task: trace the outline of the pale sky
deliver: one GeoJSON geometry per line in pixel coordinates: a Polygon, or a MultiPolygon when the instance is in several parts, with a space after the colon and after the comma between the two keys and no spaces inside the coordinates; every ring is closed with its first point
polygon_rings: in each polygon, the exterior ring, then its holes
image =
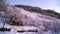
{"type": "Polygon", "coordinates": [[[7,4],[8,3],[11,5],[19,4],[26,5],[34,6],[39,7],[43,9],[48,9],[55,10],[55,11],[60,13],[60,0],[7,0],[7,4]]]}

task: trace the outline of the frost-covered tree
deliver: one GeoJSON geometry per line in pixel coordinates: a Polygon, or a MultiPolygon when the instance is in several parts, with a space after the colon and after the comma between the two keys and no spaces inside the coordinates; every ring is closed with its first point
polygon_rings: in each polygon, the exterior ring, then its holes
{"type": "MultiPolygon", "coordinates": [[[[1,19],[5,17],[4,15],[6,12],[6,5],[5,0],[0,0],[0,15],[1,19]]],[[[3,19],[3,24],[4,22],[3,27],[4,29],[5,23],[5,19],[3,19]]]]}

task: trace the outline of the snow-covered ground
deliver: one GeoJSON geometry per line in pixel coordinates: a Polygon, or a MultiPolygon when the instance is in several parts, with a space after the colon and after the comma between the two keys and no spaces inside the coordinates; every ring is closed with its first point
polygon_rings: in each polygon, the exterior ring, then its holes
{"type": "MultiPolygon", "coordinates": [[[[38,34],[38,32],[35,32],[37,28],[36,28],[32,26],[14,26],[6,24],[5,24],[4,28],[8,28],[7,29],[11,28],[10,31],[0,31],[0,34],[38,34]],[[22,32],[17,32],[19,31],[24,31],[22,32]],[[31,31],[35,30],[34,31],[34,32],[31,31]],[[28,31],[31,30],[30,32],[28,31]]],[[[4,27],[3,26],[3,23],[0,22],[1,24],[0,23],[0,28],[4,27]]]]}
{"type": "MultiPolygon", "coordinates": [[[[19,31],[21,30],[24,31],[26,30],[26,32],[20,34],[38,34],[38,33],[41,34],[57,34],[58,33],[59,34],[60,32],[60,19],[59,19],[49,16],[36,13],[31,12],[33,13],[29,12],[31,11],[27,11],[21,8],[13,7],[9,6],[7,9],[8,15],[6,16],[7,18],[10,14],[11,16],[10,17],[13,16],[12,20],[13,20],[18,23],[19,23],[20,25],[21,21],[24,26],[14,26],[6,24],[5,25],[4,27],[7,28],[11,28],[11,31],[9,32],[3,32],[3,34],[6,33],[7,34],[11,33],[9,34],[19,34],[21,33],[16,31],[20,30],[19,31]],[[37,30],[34,28],[37,28],[38,32],[39,33],[33,32],[27,32],[27,30],[37,30]],[[57,32],[55,32],[56,29],[57,32]],[[44,31],[45,29],[46,31],[44,31]],[[15,18],[16,18],[16,19],[15,20],[15,18]],[[48,30],[46,30],[46,29],[47,29],[48,30]]],[[[0,27],[3,27],[3,24],[0,19],[0,24],[1,22],[0,27]]],[[[4,17],[3,19],[5,19],[4,17]]],[[[1,31],[0,33],[2,33],[1,31]]],[[[5,14],[4,13],[4,15],[5,15],[5,14]]]]}

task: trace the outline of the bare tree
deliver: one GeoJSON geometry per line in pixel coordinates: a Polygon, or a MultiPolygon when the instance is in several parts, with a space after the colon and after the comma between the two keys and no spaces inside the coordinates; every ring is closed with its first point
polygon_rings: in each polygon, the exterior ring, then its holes
{"type": "MultiPolygon", "coordinates": [[[[5,0],[0,0],[0,13],[2,11],[6,12],[6,7],[5,0]]],[[[5,22],[4,22],[2,30],[4,30],[5,22]]]]}

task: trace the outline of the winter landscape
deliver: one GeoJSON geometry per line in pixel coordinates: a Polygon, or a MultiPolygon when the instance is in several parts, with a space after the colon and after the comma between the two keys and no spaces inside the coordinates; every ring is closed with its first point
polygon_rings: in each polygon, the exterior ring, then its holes
{"type": "Polygon", "coordinates": [[[4,0],[0,0],[0,34],[60,34],[60,13],[57,12],[53,10],[40,8],[41,7],[37,7],[26,5],[15,5],[13,6],[5,3],[4,0]]]}

